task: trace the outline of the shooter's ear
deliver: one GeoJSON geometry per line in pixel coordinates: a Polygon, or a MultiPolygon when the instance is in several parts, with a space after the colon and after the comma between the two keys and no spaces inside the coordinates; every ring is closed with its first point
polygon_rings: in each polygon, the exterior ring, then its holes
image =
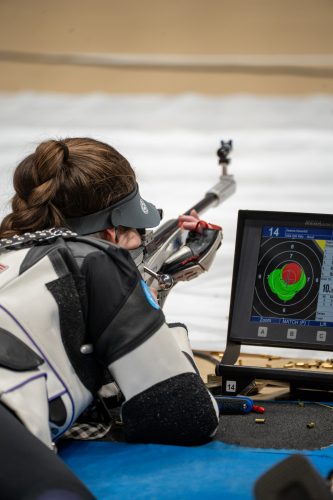
{"type": "Polygon", "coordinates": [[[113,242],[111,243],[116,243],[116,231],[114,227],[112,228],[108,228],[104,230],[104,238],[108,241],[113,242]]]}

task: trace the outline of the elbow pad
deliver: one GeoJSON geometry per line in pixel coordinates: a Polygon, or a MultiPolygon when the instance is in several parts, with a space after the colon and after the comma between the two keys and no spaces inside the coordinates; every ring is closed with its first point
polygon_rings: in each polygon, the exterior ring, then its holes
{"type": "Polygon", "coordinates": [[[141,442],[182,444],[197,443],[208,439],[216,429],[218,421],[216,412],[209,393],[197,372],[192,359],[182,352],[190,350],[186,340],[187,332],[181,327],[177,329],[180,336],[175,337],[175,329],[169,328],[165,322],[163,313],[142,280],[138,280],[118,312],[101,335],[96,345],[99,358],[107,365],[110,372],[124,396],[125,401],[122,407],[122,418],[125,436],[128,441],[141,442]]]}
{"type": "MultiPolygon", "coordinates": [[[[197,373],[200,377],[200,373],[196,365],[193,353],[191,347],[189,339],[187,327],[181,323],[174,323],[172,324],[168,324],[171,333],[176,341],[184,356],[186,356],[189,360],[197,373]]],[[[211,399],[217,418],[219,418],[219,409],[217,403],[215,399],[209,391],[208,392],[211,399]]],[[[214,435],[216,430],[215,430],[212,435],[214,435]]]]}
{"type": "Polygon", "coordinates": [[[192,444],[207,441],[215,432],[218,422],[217,414],[211,396],[191,362],[180,349],[168,327],[165,323],[158,331],[139,347],[110,365],[109,369],[124,394],[125,402],[122,407],[122,418],[126,440],[133,442],[142,442],[174,444],[192,444]]]}

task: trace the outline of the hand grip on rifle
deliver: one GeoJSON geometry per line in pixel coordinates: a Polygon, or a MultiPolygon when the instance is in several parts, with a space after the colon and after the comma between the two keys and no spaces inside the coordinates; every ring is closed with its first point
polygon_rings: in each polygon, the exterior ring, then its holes
{"type": "Polygon", "coordinates": [[[181,229],[188,230],[189,232],[184,245],[167,259],[161,269],[162,273],[172,276],[174,282],[192,280],[209,269],[215,257],[216,252],[220,246],[222,241],[222,227],[208,223],[200,219],[198,213],[193,209],[189,215],[183,215],[179,217],[178,224],[181,229]]]}

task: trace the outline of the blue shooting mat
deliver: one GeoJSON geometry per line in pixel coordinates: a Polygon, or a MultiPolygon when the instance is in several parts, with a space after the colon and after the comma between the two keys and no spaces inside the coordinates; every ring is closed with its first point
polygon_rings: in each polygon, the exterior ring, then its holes
{"type": "Polygon", "coordinates": [[[99,500],[116,499],[189,499],[198,498],[253,499],[253,488],[256,480],[266,471],[292,454],[301,453],[309,460],[322,477],[326,477],[333,467],[333,446],[314,450],[298,450],[251,448],[227,444],[217,441],[195,447],[143,444],[131,444],[115,442],[98,442],[68,441],[61,445],[59,454],[65,462],[81,479],[99,500]]]}

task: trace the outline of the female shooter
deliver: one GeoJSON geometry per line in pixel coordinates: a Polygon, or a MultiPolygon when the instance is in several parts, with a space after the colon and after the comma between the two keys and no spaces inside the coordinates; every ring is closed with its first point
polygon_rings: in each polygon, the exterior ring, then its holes
{"type": "Polygon", "coordinates": [[[133,169],[125,158],[109,145],[87,138],[69,138],[62,141],[51,140],[42,143],[18,165],[14,175],[15,194],[12,200],[12,212],[5,217],[0,226],[0,460],[0,485],[3,498],[37,498],[46,493],[78,498],[92,498],[90,493],[53,452],[54,444],[89,405],[105,380],[106,372],[115,380],[124,397],[121,414],[125,436],[129,442],[183,444],[200,443],[213,435],[218,423],[218,412],[215,402],[205,387],[196,369],[185,329],[182,325],[168,326],[162,312],[140,275],[127,249],[135,248],[141,241],[140,233],[148,227],[156,227],[161,219],[155,206],[141,198],[133,169]]]}

